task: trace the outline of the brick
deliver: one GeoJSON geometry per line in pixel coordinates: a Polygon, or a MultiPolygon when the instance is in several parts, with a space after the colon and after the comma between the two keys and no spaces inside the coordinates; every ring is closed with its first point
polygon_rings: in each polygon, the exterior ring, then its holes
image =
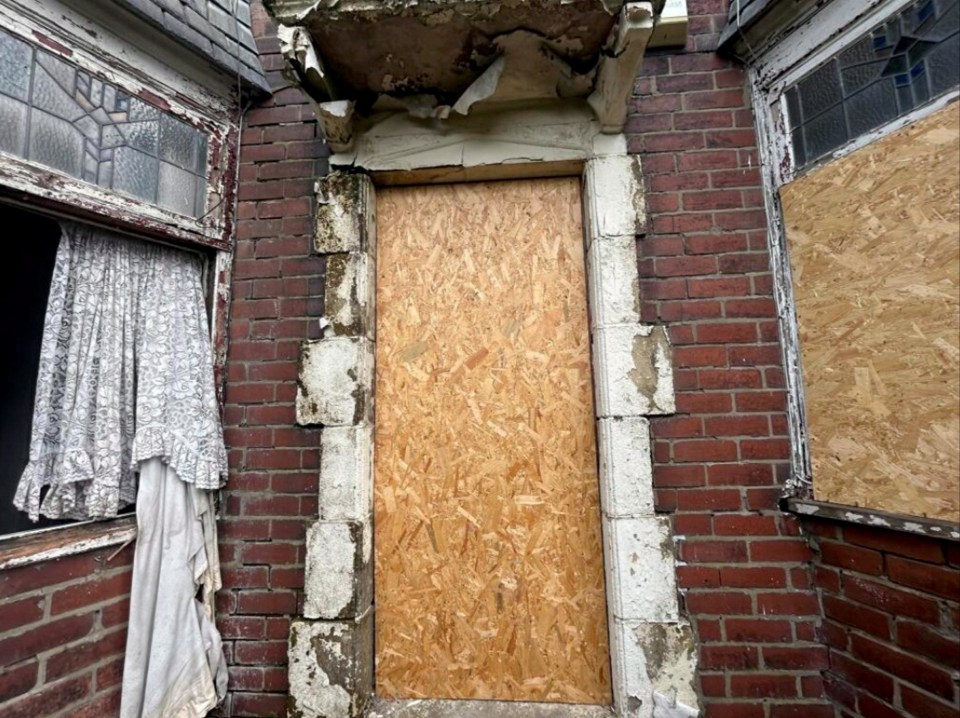
{"type": "Polygon", "coordinates": [[[730,695],[736,697],[777,697],[781,698],[797,696],[797,680],[792,676],[770,675],[759,674],[751,675],[739,675],[735,674],[730,677],[730,695]]]}
{"type": "Polygon", "coordinates": [[[779,670],[824,670],[828,668],[829,664],[827,649],[819,644],[809,646],[793,646],[789,647],[771,646],[763,646],[762,653],[765,668],[779,670]]]}
{"type": "Polygon", "coordinates": [[[865,636],[855,634],[851,635],[851,653],[866,662],[913,684],[943,698],[952,698],[954,694],[953,680],[949,672],[930,663],[916,658],[865,636]]]}
{"type": "Polygon", "coordinates": [[[126,643],[126,629],[120,629],[99,636],[94,640],[70,648],[48,658],[46,666],[45,681],[51,681],[87,668],[92,665],[111,655],[123,655],[126,643]]]}
{"type": "Polygon", "coordinates": [[[783,568],[777,567],[757,567],[753,566],[743,567],[723,567],[720,571],[722,585],[731,587],[754,588],[781,588],[786,586],[786,576],[783,568]]]}
{"type": "Polygon", "coordinates": [[[94,614],[85,614],[46,622],[34,629],[0,640],[0,665],[4,666],[11,665],[34,655],[68,643],[88,635],[94,624],[94,614]]]}
{"type": "Polygon", "coordinates": [[[956,702],[948,703],[905,685],[901,685],[900,692],[902,705],[909,715],[915,718],[956,718],[957,712],[956,702]]]}
{"type": "Polygon", "coordinates": [[[806,703],[799,703],[790,705],[775,705],[771,706],[770,718],[835,718],[834,707],[830,705],[806,703]]]}
{"type": "Polygon", "coordinates": [[[87,675],[44,685],[40,688],[3,706],[3,718],[37,718],[41,716],[52,716],[64,708],[79,701],[90,693],[91,686],[91,676],[87,675]]]}
{"type": "Polygon", "coordinates": [[[793,638],[790,621],[776,619],[742,618],[732,618],[725,622],[727,639],[731,641],[758,643],[770,643],[791,642],[793,638]]]}
{"type": "Polygon", "coordinates": [[[817,616],[820,612],[819,604],[815,595],[811,593],[805,593],[797,591],[793,591],[785,593],[764,593],[757,596],[758,612],[762,615],[817,616]]]}
{"type": "Polygon", "coordinates": [[[889,701],[893,699],[894,683],[892,678],[860,660],[856,660],[845,654],[831,649],[830,654],[830,670],[845,679],[847,683],[867,691],[881,699],[889,701]]]}
{"type": "Polygon", "coordinates": [[[717,541],[688,539],[680,544],[680,556],[683,560],[698,563],[712,563],[745,562],[748,558],[746,542],[740,541],[717,541]]]}
{"type": "Polygon", "coordinates": [[[894,556],[888,556],[886,562],[887,574],[892,581],[931,594],[956,601],[960,599],[960,571],[945,567],[935,566],[894,556]]]}
{"type": "Polygon", "coordinates": [[[39,620],[43,615],[45,600],[43,596],[39,596],[5,604],[0,611],[0,632],[5,632],[15,628],[22,628],[39,620]]]}
{"type": "Polygon", "coordinates": [[[883,556],[877,552],[853,546],[849,546],[831,541],[823,541],[820,545],[820,554],[823,562],[829,565],[846,568],[878,577],[883,570],[883,556]]]}
{"type": "Polygon", "coordinates": [[[890,639],[890,616],[885,613],[856,604],[839,597],[826,595],[822,597],[824,615],[833,619],[842,624],[856,628],[884,639],[890,639]]]}
{"type": "Polygon", "coordinates": [[[740,615],[748,615],[753,613],[753,604],[749,594],[738,592],[704,591],[692,591],[686,595],[687,609],[699,615],[715,615],[719,616],[740,615]]]}
{"type": "Polygon", "coordinates": [[[913,653],[926,657],[954,670],[960,670],[960,636],[953,632],[949,633],[938,631],[926,625],[905,621],[898,620],[896,626],[896,642],[898,646],[913,653]]]}
{"type": "Polygon", "coordinates": [[[891,553],[925,562],[940,564],[945,560],[940,540],[901,532],[889,531],[872,527],[851,525],[843,527],[843,537],[846,542],[873,549],[886,553],[891,553]]]}
{"type": "Polygon", "coordinates": [[[35,660],[16,667],[4,669],[0,674],[0,703],[10,700],[31,690],[35,686],[38,674],[38,662],[35,660]]]}
{"type": "Polygon", "coordinates": [[[745,645],[720,646],[708,645],[702,647],[700,651],[700,670],[725,670],[729,671],[755,669],[759,667],[759,653],[757,647],[745,645]]]}
{"type": "Polygon", "coordinates": [[[939,624],[940,611],[936,602],[929,598],[895,588],[886,584],[854,576],[847,576],[844,581],[845,593],[847,598],[893,614],[913,618],[935,625],[939,624]]]}

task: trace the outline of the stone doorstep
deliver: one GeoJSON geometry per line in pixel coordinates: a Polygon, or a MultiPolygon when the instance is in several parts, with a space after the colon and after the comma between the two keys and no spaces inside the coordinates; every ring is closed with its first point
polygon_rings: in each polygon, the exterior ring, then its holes
{"type": "Polygon", "coordinates": [[[484,700],[393,700],[376,698],[365,714],[365,718],[611,718],[615,715],[611,707],[605,706],[484,700]]]}

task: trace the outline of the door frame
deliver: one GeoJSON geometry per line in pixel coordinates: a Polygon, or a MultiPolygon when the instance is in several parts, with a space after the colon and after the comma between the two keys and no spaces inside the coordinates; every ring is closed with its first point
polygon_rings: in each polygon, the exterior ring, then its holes
{"type": "Polygon", "coordinates": [[[330,157],[331,174],[318,180],[316,251],[327,256],[325,337],[303,345],[297,406],[298,424],[322,427],[319,520],[307,533],[304,618],[293,621],[289,653],[291,704],[305,715],[354,716],[399,716],[431,702],[434,715],[467,715],[471,701],[374,701],[372,485],[373,481],[374,357],[376,297],[376,186],[567,176],[581,176],[589,312],[613,701],[612,708],[569,706],[563,714],[558,704],[510,704],[511,715],[610,715],[650,718],[658,705],[678,716],[699,715],[695,672],[697,651],[692,629],[680,612],[676,583],[675,543],[670,518],[656,515],[648,417],[675,413],[671,350],[665,325],[642,324],[636,247],[645,234],[646,212],[640,158],[629,154],[624,134],[605,134],[584,102],[560,102],[460,118],[439,124],[398,113],[375,116],[358,129],[352,150],[330,157]]]}

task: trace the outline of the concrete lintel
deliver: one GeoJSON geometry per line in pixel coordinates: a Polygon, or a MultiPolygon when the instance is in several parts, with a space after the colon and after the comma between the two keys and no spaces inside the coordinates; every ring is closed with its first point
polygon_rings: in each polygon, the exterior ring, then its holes
{"type": "Polygon", "coordinates": [[[320,621],[296,619],[291,623],[288,651],[289,679],[288,714],[308,718],[360,718],[373,696],[373,609],[358,618],[346,621],[320,621]]]}
{"type": "Polygon", "coordinates": [[[621,718],[688,718],[699,714],[699,702],[696,687],[696,641],[690,626],[682,622],[658,622],[624,621],[615,619],[610,627],[614,700],[620,708],[617,715],[621,718]]]}
{"type": "Polygon", "coordinates": [[[317,521],[307,530],[306,545],[306,557],[303,613],[306,618],[321,619],[347,619],[361,615],[371,606],[373,581],[372,550],[373,542],[371,517],[367,517],[361,521],[317,521]]]}
{"type": "MultiPolygon", "coordinates": [[[[448,175],[463,170],[489,168],[513,178],[517,168],[533,165],[567,164],[576,175],[585,161],[592,157],[600,128],[586,103],[581,100],[547,102],[536,106],[513,105],[493,111],[478,110],[467,116],[454,115],[446,120],[420,119],[403,112],[378,114],[355,128],[354,144],[351,151],[334,155],[329,159],[332,167],[361,168],[377,177],[427,170],[448,175]]],[[[606,152],[612,152],[621,146],[615,141],[599,145],[606,152]]],[[[526,176],[543,176],[542,172],[526,176]]]]}
{"type": "Polygon", "coordinates": [[[654,506],[651,451],[648,419],[640,417],[601,418],[597,423],[599,457],[601,506],[605,515],[612,518],[654,516],[654,506]]]}
{"type": "Polygon", "coordinates": [[[609,55],[601,59],[595,88],[588,99],[605,133],[619,133],[623,131],[636,78],[649,40],[654,28],[654,10],[651,2],[627,2],[621,11],[612,50],[609,55]]]}
{"type": "Polygon", "coordinates": [[[317,205],[314,250],[322,254],[353,252],[364,252],[375,255],[376,239],[376,209],[373,185],[369,177],[359,173],[332,172],[316,182],[317,205]]]}
{"type": "Polygon", "coordinates": [[[594,329],[620,324],[640,323],[640,294],[636,250],[636,239],[632,236],[611,238],[601,237],[592,242],[587,253],[587,267],[591,324],[594,329]]]}
{"type": "Polygon", "coordinates": [[[316,425],[331,426],[354,426],[370,421],[372,413],[372,396],[374,376],[374,352],[373,343],[363,338],[332,337],[302,344],[301,351],[296,409],[297,423],[304,426],[316,425]]]}
{"type": "Polygon", "coordinates": [[[375,302],[376,264],[373,256],[363,251],[330,255],[327,262],[325,281],[325,315],[335,335],[342,336],[362,336],[372,340],[375,339],[375,302]]]}
{"type": "Polygon", "coordinates": [[[662,621],[677,621],[679,617],[675,570],[674,547],[670,519],[666,517],[651,516],[635,518],[611,518],[604,515],[602,522],[605,548],[608,610],[612,617],[620,620],[653,622],[662,621]]]}
{"type": "Polygon", "coordinates": [[[359,521],[364,519],[372,512],[373,494],[373,427],[367,423],[360,426],[324,428],[321,435],[321,453],[319,479],[319,516],[321,520],[336,521],[359,521]]]}
{"type": "Polygon", "coordinates": [[[599,328],[594,332],[593,347],[595,379],[596,409],[599,417],[634,416],[646,416],[675,413],[675,405],[671,349],[665,327],[639,324],[624,324],[599,328]]]}
{"type": "Polygon", "coordinates": [[[643,235],[646,230],[646,219],[644,187],[639,156],[600,156],[587,162],[584,174],[584,207],[586,223],[586,236],[589,242],[598,237],[618,237],[643,235]]]}

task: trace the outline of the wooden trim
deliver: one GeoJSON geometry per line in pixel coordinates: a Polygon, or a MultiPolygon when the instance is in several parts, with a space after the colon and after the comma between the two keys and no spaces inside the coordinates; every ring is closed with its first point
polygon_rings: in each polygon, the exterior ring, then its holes
{"type": "Polygon", "coordinates": [[[136,515],[126,515],[104,521],[90,521],[18,534],[0,538],[0,570],[24,566],[77,554],[109,546],[129,543],[137,537],[136,515]]]}
{"type": "Polygon", "coordinates": [[[781,503],[783,509],[803,517],[819,518],[909,533],[953,541],[960,542],[960,524],[921,517],[913,517],[877,510],[800,498],[785,498],[781,503]]]}

